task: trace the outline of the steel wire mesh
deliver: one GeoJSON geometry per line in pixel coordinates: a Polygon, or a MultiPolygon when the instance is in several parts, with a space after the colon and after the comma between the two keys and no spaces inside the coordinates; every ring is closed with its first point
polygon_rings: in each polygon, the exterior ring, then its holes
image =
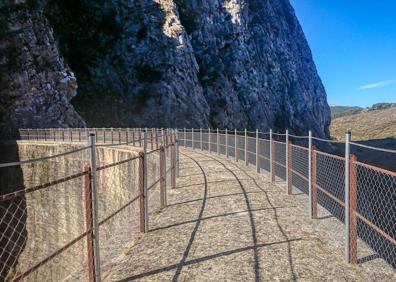
{"type": "Polygon", "coordinates": [[[316,185],[318,192],[318,203],[330,212],[330,213],[344,223],[345,211],[344,205],[345,203],[345,162],[343,158],[321,152],[317,152],[312,155],[316,158],[316,168],[312,167],[316,172],[316,181],[313,181],[313,185],[316,185]]]}
{"type": "Polygon", "coordinates": [[[285,143],[277,142],[273,142],[274,150],[274,155],[273,157],[274,161],[274,165],[275,175],[280,178],[284,180],[286,180],[286,145],[285,143]]]}
{"type": "Polygon", "coordinates": [[[300,146],[292,145],[291,148],[291,158],[290,163],[292,171],[292,178],[291,180],[294,187],[295,187],[304,193],[308,195],[309,194],[308,179],[309,175],[308,168],[309,158],[308,149],[300,146]]]}
{"type": "MultiPolygon", "coordinates": [[[[61,157],[11,168],[4,168],[0,169],[2,190],[7,192],[22,191],[19,196],[0,202],[0,228],[2,232],[0,240],[0,280],[12,280],[22,275],[29,274],[24,280],[45,281],[49,279],[55,281],[67,279],[76,280],[86,280],[87,266],[86,256],[80,256],[81,252],[86,253],[86,240],[83,235],[86,231],[83,182],[84,174],[84,166],[87,162],[87,151],[80,151],[66,157],[61,157]],[[54,256],[54,259],[46,260],[49,256],[54,256]],[[66,245],[70,245],[60,252],[66,245]]],[[[51,155],[63,152],[66,149],[55,146],[47,147],[44,151],[39,144],[35,150],[28,150],[27,145],[21,145],[21,155],[25,158],[37,158],[50,151],[51,155]]]]}
{"type": "Polygon", "coordinates": [[[260,157],[259,159],[260,163],[260,167],[268,172],[270,172],[270,141],[268,140],[263,139],[259,139],[259,153],[260,157]]]}
{"type": "Polygon", "coordinates": [[[396,267],[396,224],[395,220],[396,212],[396,174],[392,172],[373,167],[362,163],[356,162],[356,169],[357,201],[356,205],[358,214],[357,231],[358,236],[364,240],[366,244],[372,248],[377,254],[383,258],[394,267],[396,267]]]}

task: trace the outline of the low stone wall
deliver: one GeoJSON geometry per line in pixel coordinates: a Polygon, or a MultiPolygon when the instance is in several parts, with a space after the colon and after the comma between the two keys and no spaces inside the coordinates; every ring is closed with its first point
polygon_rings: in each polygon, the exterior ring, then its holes
{"type": "MultiPolygon", "coordinates": [[[[75,179],[27,194],[21,202],[14,202],[9,205],[18,205],[19,212],[12,218],[13,222],[23,222],[23,229],[18,231],[23,240],[13,248],[13,255],[18,256],[18,261],[13,271],[17,273],[22,273],[50,255],[80,235],[85,232],[85,201],[83,183],[83,176],[75,179]]],[[[99,221],[103,222],[99,228],[101,263],[103,273],[111,266],[113,261],[120,255],[127,244],[138,236],[139,224],[139,201],[126,205],[139,194],[138,159],[123,164],[102,170],[97,172],[98,210],[99,221]],[[120,212],[111,217],[111,215],[124,206],[120,212]]],[[[29,276],[27,280],[36,281],[87,280],[87,259],[86,239],[83,238],[52,260],[42,265],[29,276]]],[[[56,180],[82,171],[89,162],[87,150],[66,156],[21,166],[23,187],[31,187],[56,180]]],[[[23,160],[53,155],[79,148],[83,144],[63,144],[47,142],[36,143],[18,142],[19,159],[23,160]]],[[[96,155],[98,167],[131,158],[137,154],[137,148],[126,147],[122,148],[105,147],[97,149],[96,155]]],[[[148,157],[148,172],[149,184],[159,177],[159,160],[158,153],[154,153],[148,157]]],[[[149,212],[154,212],[159,206],[159,187],[154,187],[149,194],[149,212]]],[[[14,181],[21,183],[20,179],[14,181]]]]}

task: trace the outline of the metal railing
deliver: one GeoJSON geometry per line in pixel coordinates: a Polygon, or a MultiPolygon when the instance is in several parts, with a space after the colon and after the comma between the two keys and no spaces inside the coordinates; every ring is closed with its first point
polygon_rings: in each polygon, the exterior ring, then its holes
{"type": "Polygon", "coordinates": [[[107,261],[116,249],[120,254],[125,246],[119,244],[129,242],[134,231],[148,232],[150,214],[167,205],[167,187],[175,187],[175,180],[178,174],[178,149],[175,130],[117,129],[49,129],[31,130],[20,130],[21,139],[36,142],[64,142],[75,147],[65,152],[14,162],[0,164],[0,169],[11,177],[19,170],[30,172],[29,186],[22,184],[18,187],[7,187],[8,193],[0,195],[0,281],[19,281],[28,278],[32,280],[42,281],[50,279],[56,281],[65,279],[78,280],[101,281],[101,275],[106,266],[107,261]],[[115,154],[113,149],[121,148],[125,154],[109,161],[105,157],[109,148],[115,154]],[[67,172],[57,170],[56,164],[61,164],[67,172]]]}
{"type": "MultiPolygon", "coordinates": [[[[345,224],[345,258],[347,263],[357,263],[365,259],[359,257],[360,246],[368,247],[394,267],[396,267],[396,173],[357,160],[350,149],[355,147],[387,153],[393,158],[395,151],[350,142],[350,135],[346,136],[347,143],[314,137],[310,134],[306,136],[269,132],[209,129],[105,129],[93,128],[88,129],[24,129],[19,131],[20,139],[38,142],[76,144],[77,149],[56,154],[52,156],[4,164],[0,164],[0,168],[29,166],[58,158],[83,160],[85,168],[49,181],[37,180],[37,184],[0,196],[0,228],[5,231],[0,239],[0,267],[2,280],[8,275],[13,280],[19,280],[28,275],[40,281],[40,270],[44,266],[54,273],[62,265],[67,264],[69,273],[77,273],[73,280],[78,280],[78,273],[85,273],[86,280],[99,281],[104,262],[99,253],[106,253],[106,245],[114,248],[113,233],[106,230],[105,225],[109,223],[109,229],[114,231],[118,226],[110,222],[125,211],[129,218],[120,224],[130,240],[132,230],[125,228],[139,221],[139,231],[146,232],[149,227],[150,210],[166,207],[167,187],[174,187],[179,165],[178,146],[206,151],[225,156],[238,162],[242,161],[247,165],[254,165],[257,172],[267,171],[273,181],[286,181],[286,193],[293,194],[293,189],[297,189],[308,196],[309,216],[314,219],[319,218],[318,205],[345,224]],[[35,230],[37,234],[46,233],[37,227],[29,226],[28,213],[31,221],[43,222],[46,228],[63,229],[48,221],[54,214],[38,215],[35,204],[47,199],[46,194],[54,195],[54,211],[57,207],[56,193],[66,191],[75,195],[80,200],[67,204],[74,208],[67,213],[77,217],[61,221],[66,225],[85,226],[76,232],[65,232],[57,235],[54,244],[44,245],[42,253],[38,252],[40,244],[31,247],[27,241],[26,229],[35,230]],[[105,163],[97,152],[106,148],[123,148],[129,146],[141,147],[139,154],[110,163],[105,163]],[[321,144],[344,144],[345,156],[340,156],[318,149],[321,144]],[[85,249],[84,261],[77,261],[77,265],[86,265],[85,270],[71,267],[75,263],[66,260],[65,252],[82,256],[77,251],[85,249]],[[106,182],[122,174],[117,193],[109,195],[106,182]],[[15,270],[16,265],[20,266],[24,254],[36,259],[15,270]],[[139,202],[138,216],[134,219],[132,205],[139,202]],[[151,195],[160,186],[158,200],[151,195]],[[105,206],[110,202],[117,202],[116,208],[105,206]],[[80,244],[76,252],[71,249],[80,244]]],[[[55,280],[65,279],[64,273],[53,276],[55,280]]]]}
{"type": "Polygon", "coordinates": [[[391,265],[396,268],[396,173],[392,171],[381,168],[358,161],[355,155],[351,154],[351,148],[356,147],[388,153],[390,158],[396,159],[396,151],[387,149],[373,147],[350,141],[350,133],[346,134],[346,142],[313,137],[310,131],[308,136],[299,136],[293,135],[288,132],[282,133],[251,131],[208,129],[179,129],[178,134],[178,140],[182,146],[203,150],[224,155],[238,161],[244,161],[246,165],[255,165],[257,173],[263,170],[268,172],[273,182],[277,179],[286,181],[287,193],[291,195],[294,187],[308,196],[309,216],[314,219],[318,219],[318,204],[332,215],[345,224],[345,261],[354,265],[365,258],[358,258],[359,244],[364,244],[372,249],[376,256],[381,257],[391,265]],[[339,156],[318,149],[314,144],[324,147],[329,144],[344,144],[345,156],[339,156]]]}

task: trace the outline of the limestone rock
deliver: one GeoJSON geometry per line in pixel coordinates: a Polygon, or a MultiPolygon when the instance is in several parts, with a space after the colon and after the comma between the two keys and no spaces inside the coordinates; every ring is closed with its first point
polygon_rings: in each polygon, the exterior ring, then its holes
{"type": "Polygon", "coordinates": [[[33,11],[26,7],[24,1],[9,1],[9,6],[1,6],[2,17],[7,17],[7,27],[0,36],[0,113],[1,125],[10,129],[20,127],[83,127],[85,123],[70,104],[70,100],[77,94],[77,81],[73,73],[60,55],[54,39],[52,28],[42,13],[33,11]]]}
{"type": "MultiPolygon", "coordinates": [[[[42,76],[36,75],[37,67],[14,66],[17,75],[10,77],[10,81],[18,86],[2,88],[2,97],[13,97],[18,106],[6,107],[8,115],[15,115],[14,121],[24,125],[23,120],[30,115],[30,120],[61,120],[59,126],[80,124],[81,120],[70,105],[70,98],[75,95],[75,76],[78,84],[78,94],[73,101],[73,105],[90,126],[133,127],[218,127],[258,129],[265,131],[271,128],[280,132],[288,127],[292,133],[307,134],[308,129],[312,129],[315,136],[325,137],[329,135],[330,111],[326,101],[326,93],[316,70],[309,47],[289,0],[108,0],[48,1],[41,0],[40,12],[32,12],[25,17],[33,31],[20,33],[21,42],[35,42],[30,40],[31,34],[40,38],[40,52],[22,44],[18,54],[1,56],[0,62],[14,57],[24,62],[38,52],[39,57],[50,58],[45,65],[53,69],[42,76]],[[42,99],[29,99],[30,103],[25,102],[33,93],[42,99]],[[43,55],[41,50],[51,50],[51,56],[43,55]],[[54,43],[51,27],[54,31],[59,48],[54,43]],[[63,62],[63,57],[71,67],[73,74],[63,62]]],[[[2,49],[13,50],[4,44],[11,40],[0,39],[2,49]]],[[[22,24],[15,20],[10,23],[22,24]]]]}

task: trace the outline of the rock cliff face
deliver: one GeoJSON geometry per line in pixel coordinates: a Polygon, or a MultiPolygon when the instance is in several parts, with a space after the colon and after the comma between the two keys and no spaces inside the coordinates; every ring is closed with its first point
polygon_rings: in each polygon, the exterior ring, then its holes
{"type": "MultiPolygon", "coordinates": [[[[308,44],[288,0],[77,0],[40,1],[39,7],[25,18],[33,25],[45,26],[37,32],[45,38],[50,38],[51,44],[41,49],[51,49],[55,62],[49,61],[48,68],[56,68],[44,78],[34,77],[42,86],[46,80],[57,84],[65,78],[60,78],[61,69],[67,74],[70,92],[57,90],[65,108],[60,122],[54,125],[74,125],[80,120],[68,102],[75,93],[75,79],[64,63],[52,41],[52,28],[57,39],[60,52],[75,74],[78,85],[78,94],[73,101],[74,106],[90,126],[205,127],[252,128],[283,130],[288,127],[294,133],[306,133],[310,127],[316,136],[327,136],[330,119],[330,113],[324,89],[316,70],[308,44]]],[[[39,110],[43,100],[47,101],[46,106],[58,105],[50,99],[31,99],[37,103],[27,108],[17,97],[13,107],[6,107],[8,113],[30,111],[34,117],[45,119],[39,110]]],[[[52,97],[51,91],[41,87],[33,97],[52,97]]],[[[2,90],[2,97],[9,97],[14,89],[9,87],[2,90]]],[[[27,83],[22,83],[17,90],[25,96],[27,83]]],[[[48,113],[53,125],[59,116],[48,113]]],[[[21,33],[22,38],[30,43],[29,34],[21,33]]],[[[16,72],[22,72],[22,67],[18,65],[16,72]]],[[[32,54],[28,47],[25,54],[32,54]]],[[[19,53],[15,58],[24,57],[19,53]]],[[[4,39],[0,41],[4,47],[4,39]]]]}
{"type": "Polygon", "coordinates": [[[85,126],[84,122],[75,111],[70,101],[77,93],[77,82],[73,73],[58,52],[52,29],[44,16],[25,5],[24,1],[7,1],[11,3],[0,3],[1,14],[0,49],[0,125],[6,124],[8,128],[25,127],[46,127],[85,126]]]}

